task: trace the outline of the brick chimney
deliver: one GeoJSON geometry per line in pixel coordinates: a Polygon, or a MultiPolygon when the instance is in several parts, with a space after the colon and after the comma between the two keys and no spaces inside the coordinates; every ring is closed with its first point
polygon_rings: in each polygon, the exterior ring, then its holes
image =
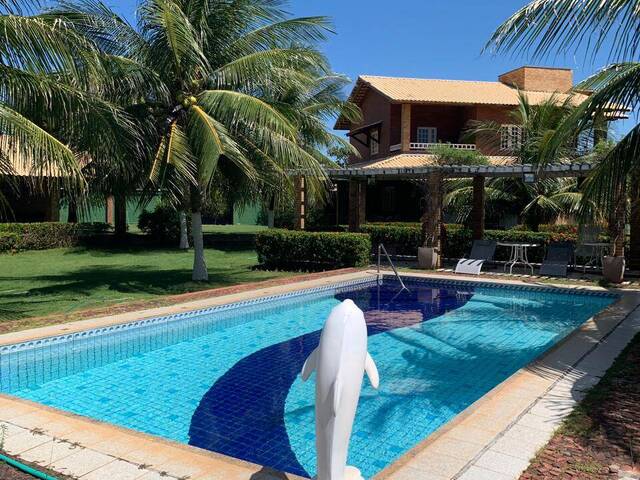
{"type": "Polygon", "coordinates": [[[524,66],[510,71],[499,76],[499,81],[510,86],[523,90],[534,91],[557,92],[568,92],[573,86],[573,74],[572,69],[529,66],[524,66]]]}

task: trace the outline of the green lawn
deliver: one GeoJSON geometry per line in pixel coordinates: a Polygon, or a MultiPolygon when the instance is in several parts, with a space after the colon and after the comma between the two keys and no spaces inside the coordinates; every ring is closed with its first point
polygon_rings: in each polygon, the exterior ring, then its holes
{"type": "Polygon", "coordinates": [[[0,254],[0,323],[54,314],[66,314],[80,310],[174,294],[247,282],[264,280],[289,274],[281,272],[268,272],[251,269],[257,264],[256,252],[250,249],[231,247],[223,250],[209,248],[205,251],[211,281],[205,284],[191,282],[192,251],[184,252],[174,249],[158,249],[140,248],[119,250],[88,248],[73,248],[23,252],[14,255],[0,254]]]}

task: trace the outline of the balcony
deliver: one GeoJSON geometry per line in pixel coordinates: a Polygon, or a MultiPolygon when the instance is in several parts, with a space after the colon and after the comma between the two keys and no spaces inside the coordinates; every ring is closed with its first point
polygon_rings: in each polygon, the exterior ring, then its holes
{"type": "MultiPolygon", "coordinates": [[[[443,143],[424,143],[410,142],[410,151],[427,151],[432,150],[435,148],[445,146],[451,148],[463,150],[476,150],[476,145],[474,144],[443,143]]],[[[392,152],[401,151],[401,144],[390,145],[389,151],[392,152]]]]}

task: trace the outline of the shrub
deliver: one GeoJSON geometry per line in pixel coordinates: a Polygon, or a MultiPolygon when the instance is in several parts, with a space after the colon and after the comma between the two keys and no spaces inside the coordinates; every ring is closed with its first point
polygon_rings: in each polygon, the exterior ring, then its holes
{"type": "Polygon", "coordinates": [[[141,213],[138,222],[138,227],[146,234],[152,237],[153,240],[161,243],[176,242],[180,237],[180,222],[179,213],[173,208],[167,205],[158,204],[152,212],[145,210],[141,213]]]}
{"type": "Polygon", "coordinates": [[[457,149],[447,144],[443,143],[431,149],[430,153],[436,156],[439,165],[489,165],[489,159],[476,150],[469,150],[457,149]]]}
{"type": "MultiPolygon", "coordinates": [[[[15,242],[10,250],[40,250],[52,248],[67,247],[76,245],[78,240],[78,224],[46,222],[41,223],[10,223],[0,224],[0,233],[7,234],[15,234],[15,242]]],[[[14,240],[8,240],[7,241],[14,242],[14,240]]]]}
{"type": "Polygon", "coordinates": [[[0,232],[0,252],[9,252],[18,250],[17,246],[19,243],[19,235],[15,233],[9,232],[0,232]]]}
{"type": "Polygon", "coordinates": [[[368,235],[351,233],[315,232],[293,231],[276,229],[260,232],[256,237],[256,246],[259,262],[267,268],[314,270],[360,266],[365,266],[370,263],[371,241],[368,235]]]}
{"type": "Polygon", "coordinates": [[[421,242],[421,229],[420,224],[365,224],[361,226],[361,232],[369,234],[374,251],[381,242],[385,247],[390,253],[401,255],[416,255],[419,246],[421,242]]]}

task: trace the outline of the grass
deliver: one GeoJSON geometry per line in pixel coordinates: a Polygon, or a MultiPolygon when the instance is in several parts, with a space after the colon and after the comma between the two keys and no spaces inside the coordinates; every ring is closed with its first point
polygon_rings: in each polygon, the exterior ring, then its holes
{"type": "Polygon", "coordinates": [[[290,273],[254,270],[257,260],[255,251],[246,248],[206,249],[206,259],[210,276],[209,283],[191,282],[191,270],[194,253],[180,251],[176,249],[152,249],[139,247],[126,249],[71,248],[24,252],[13,255],[7,254],[0,255],[0,331],[3,323],[54,314],[68,314],[82,310],[157,297],[268,279],[290,275],[290,273]]]}

